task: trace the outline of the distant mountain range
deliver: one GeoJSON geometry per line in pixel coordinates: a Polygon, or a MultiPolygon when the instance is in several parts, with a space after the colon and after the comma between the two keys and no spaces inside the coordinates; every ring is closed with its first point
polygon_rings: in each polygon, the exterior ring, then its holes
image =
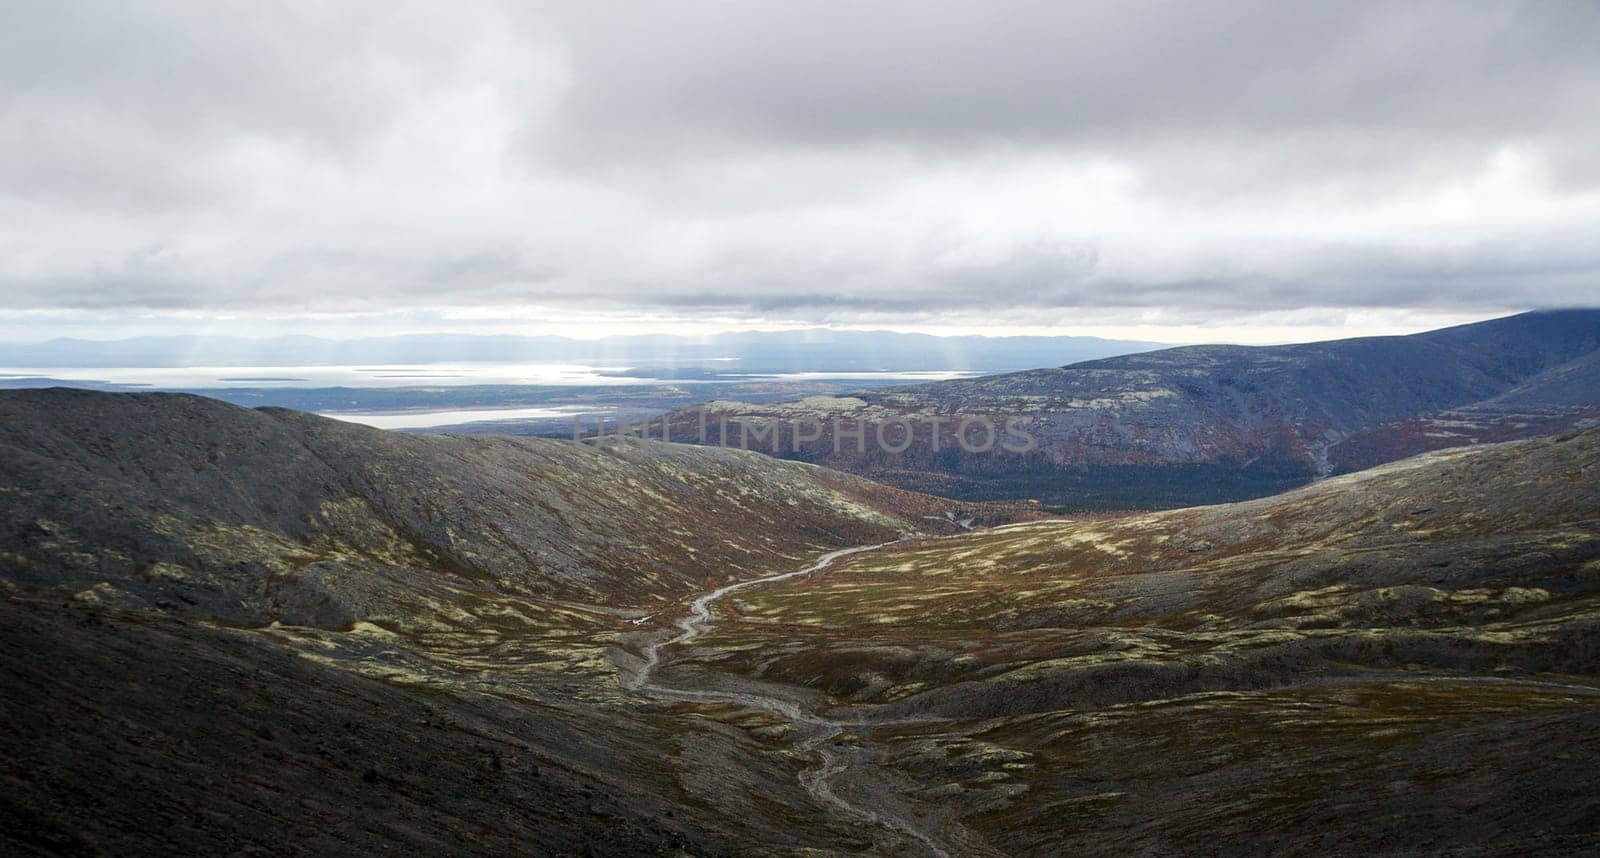
{"type": "Polygon", "coordinates": [[[894,332],[811,329],[794,331],[725,333],[701,338],[663,335],[612,336],[586,340],[551,336],[412,335],[346,340],[299,336],[260,339],[186,336],[146,337],[107,341],[62,338],[34,344],[0,344],[0,368],[69,368],[419,364],[447,362],[570,363],[628,367],[637,373],[671,369],[683,375],[762,372],[1003,371],[1138,352],[1162,347],[1155,343],[1083,337],[1025,337],[939,336],[894,332]]]}
{"type": "MultiPolygon", "coordinates": [[[[1600,416],[1600,309],[1530,313],[1408,336],[1364,338],[1271,347],[1189,346],[1080,362],[1062,367],[869,391],[852,396],[755,405],[721,402],[711,408],[713,431],[726,419],[821,420],[824,432],[795,451],[788,437],[779,444],[780,455],[820,463],[914,489],[971,499],[1028,497],[1073,508],[1148,508],[1235,500],[1277,492],[1323,475],[1356,469],[1429,449],[1547,434],[1600,416]],[[875,444],[835,443],[831,421],[955,418],[1019,419],[1038,447],[1026,453],[964,451],[954,440],[952,420],[936,448],[926,428],[904,452],[887,452],[875,444]]],[[[675,438],[690,441],[699,412],[691,409],[674,416],[675,438]]]]}

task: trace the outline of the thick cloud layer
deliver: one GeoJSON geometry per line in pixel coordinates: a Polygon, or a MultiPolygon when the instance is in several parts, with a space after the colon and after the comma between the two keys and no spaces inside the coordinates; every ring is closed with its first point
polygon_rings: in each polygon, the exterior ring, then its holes
{"type": "Polygon", "coordinates": [[[831,322],[1213,318],[1320,307],[1474,312],[1598,302],[1600,276],[1600,6],[1584,3],[1471,4],[1093,3],[857,3],[285,4],[0,4],[0,310],[60,312],[326,313],[540,307],[831,322]]]}

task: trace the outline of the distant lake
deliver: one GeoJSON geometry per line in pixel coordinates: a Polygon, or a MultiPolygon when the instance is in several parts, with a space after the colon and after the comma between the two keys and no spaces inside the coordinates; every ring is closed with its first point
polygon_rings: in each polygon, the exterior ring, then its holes
{"type": "Polygon", "coordinates": [[[529,408],[473,409],[376,413],[320,412],[321,416],[383,429],[422,429],[481,422],[561,418],[577,414],[590,414],[611,409],[576,406],[553,408],[529,408]]]}
{"type": "Polygon", "coordinates": [[[484,385],[571,386],[631,385],[851,379],[882,382],[920,382],[972,376],[978,373],[958,371],[902,371],[898,372],[824,371],[761,373],[727,371],[677,379],[670,368],[663,367],[658,377],[629,366],[597,366],[574,364],[454,363],[399,365],[127,367],[123,368],[0,367],[0,388],[9,380],[48,378],[65,382],[96,383],[157,389],[274,388],[303,389],[337,387],[366,388],[425,387],[484,385]]]}
{"type": "Polygon", "coordinates": [[[457,363],[451,364],[387,365],[135,367],[118,368],[0,368],[0,387],[8,379],[44,377],[66,381],[92,382],[166,389],[186,389],[263,387],[311,388],[350,387],[354,388],[483,385],[543,385],[558,386],[648,384],[659,379],[618,376],[630,367],[606,367],[570,364],[457,363]]]}

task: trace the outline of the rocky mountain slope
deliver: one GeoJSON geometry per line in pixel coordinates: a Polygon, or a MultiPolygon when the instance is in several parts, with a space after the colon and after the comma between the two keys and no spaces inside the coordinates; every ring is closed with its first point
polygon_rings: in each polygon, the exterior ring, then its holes
{"type": "MultiPolygon", "coordinates": [[[[901,486],[968,498],[1034,498],[1073,509],[1155,508],[1256,497],[1300,485],[1316,477],[1476,440],[1505,440],[1532,426],[1541,431],[1565,429],[1600,419],[1593,391],[1600,388],[1600,309],[1531,313],[1410,336],[1368,338],[1272,347],[1192,346],[1078,363],[1068,366],[778,404],[715,403],[708,407],[714,428],[724,420],[820,421],[822,436],[794,447],[790,430],[777,454],[858,473],[901,486]],[[1014,416],[1038,444],[1030,451],[964,450],[954,435],[963,417],[984,417],[997,425],[1014,416]],[[902,452],[835,438],[835,420],[882,422],[911,419],[914,441],[902,452]],[[1407,421],[1482,404],[1476,420],[1491,426],[1478,434],[1422,434],[1404,427],[1407,421]],[[946,417],[937,446],[927,419],[946,417]],[[1339,447],[1354,437],[1360,453],[1343,453],[1339,447]]],[[[676,420],[675,438],[694,440],[698,415],[685,411],[676,420]]],[[[971,429],[972,447],[982,447],[983,432],[971,429]]]]}
{"type": "Polygon", "coordinates": [[[248,410],[192,396],[45,390],[0,393],[0,672],[6,688],[1,844],[18,854],[160,854],[271,849],[307,854],[368,854],[385,849],[472,854],[740,854],[748,842],[807,848],[852,841],[849,825],[801,824],[811,807],[789,761],[717,726],[663,717],[620,689],[609,652],[642,620],[709,586],[795,567],[819,552],[912,531],[959,530],[954,521],[1003,514],[751,454],[619,439],[595,445],[545,440],[405,436],[281,410],[248,410]],[[735,795],[766,795],[771,807],[749,808],[735,795]]]}
{"type": "Polygon", "coordinates": [[[271,621],[334,626],[410,608],[393,600],[457,587],[650,609],[716,580],[754,574],[817,550],[879,538],[913,528],[954,527],[941,517],[958,506],[800,464],[779,463],[740,451],[677,447],[625,439],[586,445],[547,440],[397,435],[281,409],[247,410],[200,397],[166,394],[125,395],[59,390],[0,392],[0,489],[7,499],[0,525],[0,558],[14,583],[66,588],[120,605],[154,604],[245,624],[271,621]]]}

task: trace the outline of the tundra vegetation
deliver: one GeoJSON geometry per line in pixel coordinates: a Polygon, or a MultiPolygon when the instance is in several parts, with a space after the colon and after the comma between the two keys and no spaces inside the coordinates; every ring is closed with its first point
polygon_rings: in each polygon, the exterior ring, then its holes
{"type": "Polygon", "coordinates": [[[360,855],[385,849],[456,854],[1118,854],[1231,850],[1554,853],[1592,844],[1600,819],[1593,783],[1600,742],[1600,430],[1432,453],[1250,502],[1136,514],[1041,519],[1031,506],[953,502],[750,452],[618,438],[603,442],[396,435],[272,408],[252,411],[194,397],[43,390],[0,394],[0,558],[5,788],[0,839],[16,853],[295,850],[360,855]],[[694,598],[726,585],[803,569],[825,551],[885,541],[811,573],[728,592],[701,634],[660,649],[652,683],[683,692],[679,699],[633,689],[648,650],[676,636],[694,598]]]}

